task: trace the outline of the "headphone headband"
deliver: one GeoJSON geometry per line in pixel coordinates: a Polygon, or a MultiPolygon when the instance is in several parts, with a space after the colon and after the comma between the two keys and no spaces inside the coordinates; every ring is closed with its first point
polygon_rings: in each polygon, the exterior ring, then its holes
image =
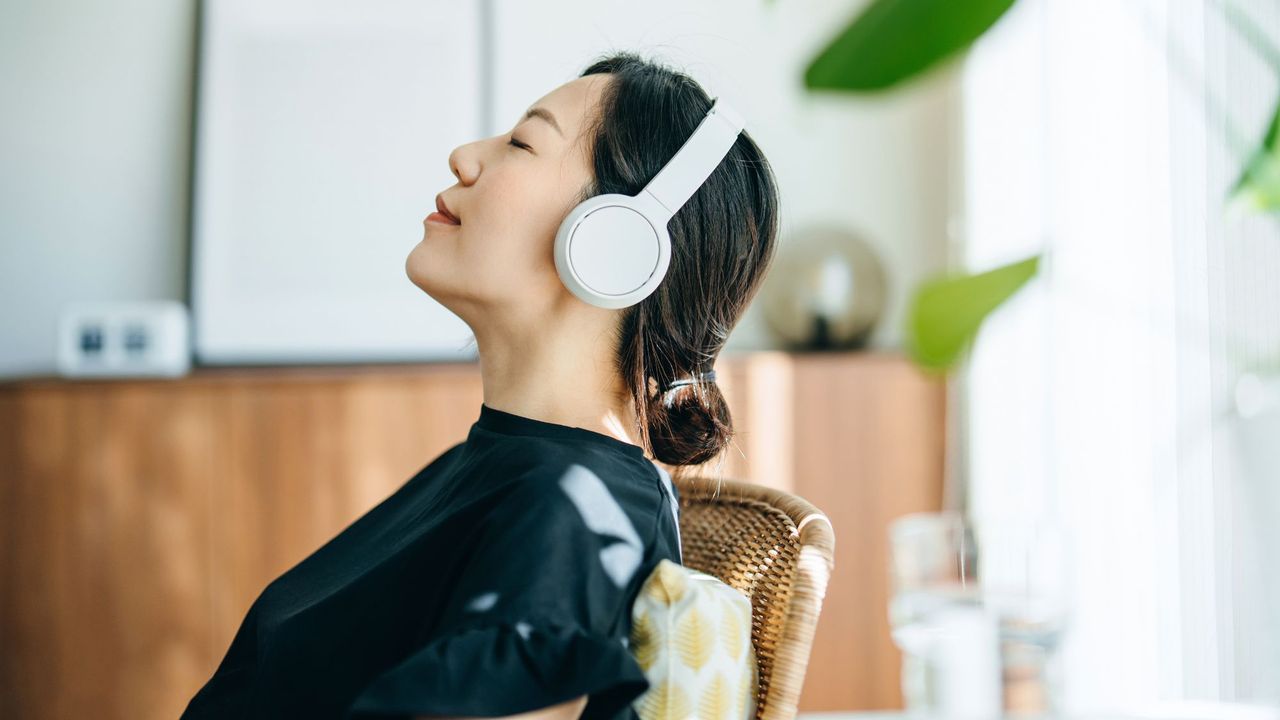
{"type": "Polygon", "coordinates": [[[660,219],[665,223],[682,207],[714,170],[732,147],[745,125],[743,117],[723,100],[715,98],[711,108],[695,130],[673,157],[641,192],[647,194],[666,210],[666,217],[660,219]]]}

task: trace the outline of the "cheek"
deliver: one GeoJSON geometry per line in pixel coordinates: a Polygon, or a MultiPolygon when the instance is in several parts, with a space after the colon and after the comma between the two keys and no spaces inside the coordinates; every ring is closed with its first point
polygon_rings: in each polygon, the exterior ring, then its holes
{"type": "Polygon", "coordinates": [[[467,276],[487,288],[487,294],[509,297],[525,295],[530,289],[543,287],[548,279],[556,279],[553,251],[554,228],[548,229],[546,222],[539,222],[527,213],[513,212],[488,224],[479,240],[474,242],[468,237],[459,245],[461,270],[467,276]]]}
{"type": "Polygon", "coordinates": [[[506,233],[530,235],[538,234],[553,235],[565,213],[562,209],[567,202],[559,178],[536,171],[531,163],[528,167],[514,168],[503,175],[485,205],[486,219],[501,224],[506,233]]]}
{"type": "Polygon", "coordinates": [[[549,270],[554,273],[553,247],[554,237],[565,214],[561,209],[565,201],[556,191],[555,185],[538,176],[525,177],[513,172],[501,177],[502,183],[492,185],[477,223],[464,225],[459,250],[465,254],[468,263],[482,262],[495,266],[489,269],[495,274],[520,277],[532,272],[549,270]]]}

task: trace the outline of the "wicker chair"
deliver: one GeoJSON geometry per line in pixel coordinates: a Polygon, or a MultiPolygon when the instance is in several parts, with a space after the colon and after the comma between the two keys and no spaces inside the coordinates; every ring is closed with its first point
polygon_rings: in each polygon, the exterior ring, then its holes
{"type": "Polygon", "coordinates": [[[674,480],[680,497],[683,564],[716,577],[747,595],[752,603],[752,639],[759,671],[755,718],[759,720],[791,720],[795,715],[820,609],[833,564],[834,534],[827,516],[802,498],[788,493],[743,482],[696,476],[674,480]]]}

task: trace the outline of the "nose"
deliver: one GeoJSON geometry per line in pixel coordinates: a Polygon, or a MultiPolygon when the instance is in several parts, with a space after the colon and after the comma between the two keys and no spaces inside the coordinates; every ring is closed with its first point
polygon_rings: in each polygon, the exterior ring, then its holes
{"type": "Polygon", "coordinates": [[[473,184],[481,171],[481,150],[484,140],[479,140],[459,146],[451,152],[448,159],[450,170],[462,185],[467,185],[473,184]]]}
{"type": "Polygon", "coordinates": [[[462,181],[462,173],[459,167],[462,160],[460,156],[461,153],[466,146],[464,145],[456,148],[451,152],[448,158],[449,167],[453,175],[458,178],[459,181],[462,181]]]}

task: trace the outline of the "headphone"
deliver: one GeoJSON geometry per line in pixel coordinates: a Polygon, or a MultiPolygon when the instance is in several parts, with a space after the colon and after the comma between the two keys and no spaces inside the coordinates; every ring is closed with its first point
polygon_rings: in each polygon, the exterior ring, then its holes
{"type": "Polygon", "coordinates": [[[564,285],[580,299],[600,308],[615,309],[635,305],[653,292],[665,277],[670,261],[670,240],[667,224],[729,152],[745,124],[743,117],[718,97],[689,139],[637,195],[607,193],[592,197],[575,206],[561,222],[554,245],[555,266],[564,285]]]}

